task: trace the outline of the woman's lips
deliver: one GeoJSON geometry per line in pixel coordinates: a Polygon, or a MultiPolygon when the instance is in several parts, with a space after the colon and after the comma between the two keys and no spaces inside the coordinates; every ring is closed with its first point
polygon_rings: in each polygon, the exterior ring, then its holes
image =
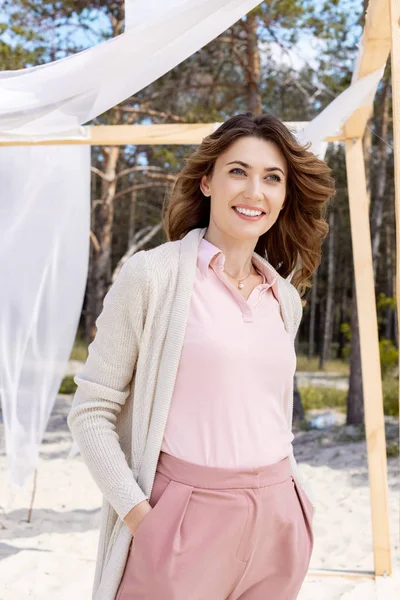
{"type": "Polygon", "coordinates": [[[261,214],[257,216],[249,216],[244,214],[237,211],[235,207],[232,207],[236,215],[237,215],[241,218],[247,221],[258,221],[263,217],[265,216],[265,213],[261,212],[261,214]]]}

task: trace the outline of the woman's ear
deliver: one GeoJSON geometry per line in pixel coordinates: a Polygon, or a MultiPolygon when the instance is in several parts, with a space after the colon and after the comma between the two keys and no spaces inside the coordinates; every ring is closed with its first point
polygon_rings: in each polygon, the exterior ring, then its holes
{"type": "Polygon", "coordinates": [[[203,175],[201,179],[200,186],[200,188],[202,192],[206,197],[210,196],[210,190],[208,178],[206,175],[203,175]]]}

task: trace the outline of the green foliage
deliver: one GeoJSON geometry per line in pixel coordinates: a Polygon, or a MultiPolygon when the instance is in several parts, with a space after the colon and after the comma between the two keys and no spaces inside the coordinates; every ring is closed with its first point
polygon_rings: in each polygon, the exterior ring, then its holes
{"type": "Polygon", "coordinates": [[[306,419],[304,419],[304,420],[296,422],[296,426],[301,430],[306,431],[310,431],[314,428],[310,425],[312,424],[306,419]]]}
{"type": "Polygon", "coordinates": [[[381,292],[378,296],[377,305],[377,310],[380,311],[387,308],[388,307],[394,310],[396,310],[397,306],[396,299],[395,297],[388,297],[385,293],[381,292]]]}
{"type": "Polygon", "coordinates": [[[82,361],[86,361],[87,356],[88,354],[88,350],[86,342],[82,339],[80,335],[78,335],[75,341],[72,351],[71,350],[70,360],[82,361]]]}
{"type": "Polygon", "coordinates": [[[342,356],[345,358],[349,358],[350,354],[351,334],[351,327],[350,323],[346,322],[342,322],[340,326],[340,332],[343,333],[346,342],[342,350],[342,356]]]}
{"type": "Polygon", "coordinates": [[[399,382],[397,378],[391,377],[385,377],[382,384],[383,392],[384,414],[390,416],[395,416],[399,415],[399,382]]]}
{"type": "Polygon", "coordinates": [[[159,162],[165,167],[163,168],[175,170],[181,165],[180,157],[178,152],[174,151],[173,147],[164,146],[160,146],[153,149],[153,158],[157,161],[161,161],[159,162]]]}
{"type": "Polygon", "coordinates": [[[304,410],[307,411],[314,409],[333,408],[343,411],[346,411],[347,399],[347,392],[342,390],[338,390],[334,388],[329,388],[309,386],[299,388],[299,390],[304,410]]]}
{"type": "Polygon", "coordinates": [[[343,333],[346,340],[350,342],[351,340],[351,328],[350,323],[346,322],[342,322],[344,323],[341,323],[340,328],[341,333],[343,333]]]}
{"type": "Polygon", "coordinates": [[[397,366],[399,358],[399,353],[397,349],[391,340],[383,339],[379,343],[380,360],[381,364],[382,377],[384,378],[393,368],[397,366]]]}
{"type": "Polygon", "coordinates": [[[38,28],[34,19],[27,15],[27,6],[18,6],[16,3],[5,0],[2,16],[4,22],[0,23],[0,70],[16,70],[35,65],[45,63],[45,48],[44,37],[38,28]]]}
{"type": "MultiPolygon", "coordinates": [[[[310,359],[304,354],[297,354],[297,371],[317,372],[321,372],[319,368],[319,357],[315,356],[310,359]]],[[[349,375],[349,363],[343,360],[333,359],[325,362],[324,369],[323,373],[340,373],[344,375],[349,375]]]]}
{"type": "Polygon", "coordinates": [[[386,454],[388,458],[393,457],[395,457],[399,456],[399,444],[394,442],[387,442],[386,445],[386,454]]]}
{"type": "MultiPolygon", "coordinates": [[[[321,387],[308,386],[306,387],[300,387],[299,390],[304,410],[309,411],[315,409],[332,408],[345,412],[347,407],[347,391],[321,387]]],[[[399,403],[398,399],[399,387],[398,380],[392,377],[386,377],[383,381],[382,385],[383,391],[384,414],[388,416],[397,416],[399,413],[399,403]]]]}
{"type": "Polygon", "coordinates": [[[377,299],[377,310],[378,326],[380,331],[384,329],[385,322],[388,317],[388,312],[392,310],[396,312],[397,310],[397,304],[396,297],[387,296],[384,292],[380,292],[377,299]]]}
{"type": "Polygon", "coordinates": [[[77,388],[77,386],[74,381],[72,376],[67,376],[63,378],[59,391],[59,394],[73,394],[77,388]]]}

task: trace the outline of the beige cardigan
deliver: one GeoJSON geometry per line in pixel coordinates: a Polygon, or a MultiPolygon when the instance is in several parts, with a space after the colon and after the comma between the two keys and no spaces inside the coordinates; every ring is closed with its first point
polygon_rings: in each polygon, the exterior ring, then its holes
{"type": "MultiPolygon", "coordinates": [[[[75,380],[78,386],[68,418],[68,424],[84,460],[103,495],[95,576],[92,599],[97,600],[114,600],[124,569],[132,536],[122,519],[136,504],[150,497],[184,338],[196,268],[198,246],[207,229],[196,228],[190,231],[182,240],[165,243],[150,250],[138,252],[127,261],[104,299],[103,310],[96,322],[97,330],[96,337],[90,346],[86,364],[75,380]]],[[[303,313],[299,294],[292,284],[278,274],[278,295],[285,326],[294,341],[303,313]]],[[[289,426],[292,427],[293,388],[287,401],[289,426]]],[[[293,454],[290,456],[292,471],[304,489],[293,454]]]]}

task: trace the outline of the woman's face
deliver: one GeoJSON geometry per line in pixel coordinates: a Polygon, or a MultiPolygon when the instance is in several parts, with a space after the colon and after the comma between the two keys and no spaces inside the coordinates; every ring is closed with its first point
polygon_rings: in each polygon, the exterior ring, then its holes
{"type": "Polygon", "coordinates": [[[200,187],[203,193],[211,198],[210,225],[212,229],[217,228],[221,233],[242,241],[253,239],[255,245],[259,237],[269,230],[276,221],[285,202],[287,182],[287,165],[286,160],[277,145],[272,142],[252,136],[246,136],[238,139],[222,154],[217,159],[211,177],[203,176],[200,187]],[[238,214],[234,207],[243,208],[247,207],[262,212],[261,216],[253,217],[238,214]]]}

